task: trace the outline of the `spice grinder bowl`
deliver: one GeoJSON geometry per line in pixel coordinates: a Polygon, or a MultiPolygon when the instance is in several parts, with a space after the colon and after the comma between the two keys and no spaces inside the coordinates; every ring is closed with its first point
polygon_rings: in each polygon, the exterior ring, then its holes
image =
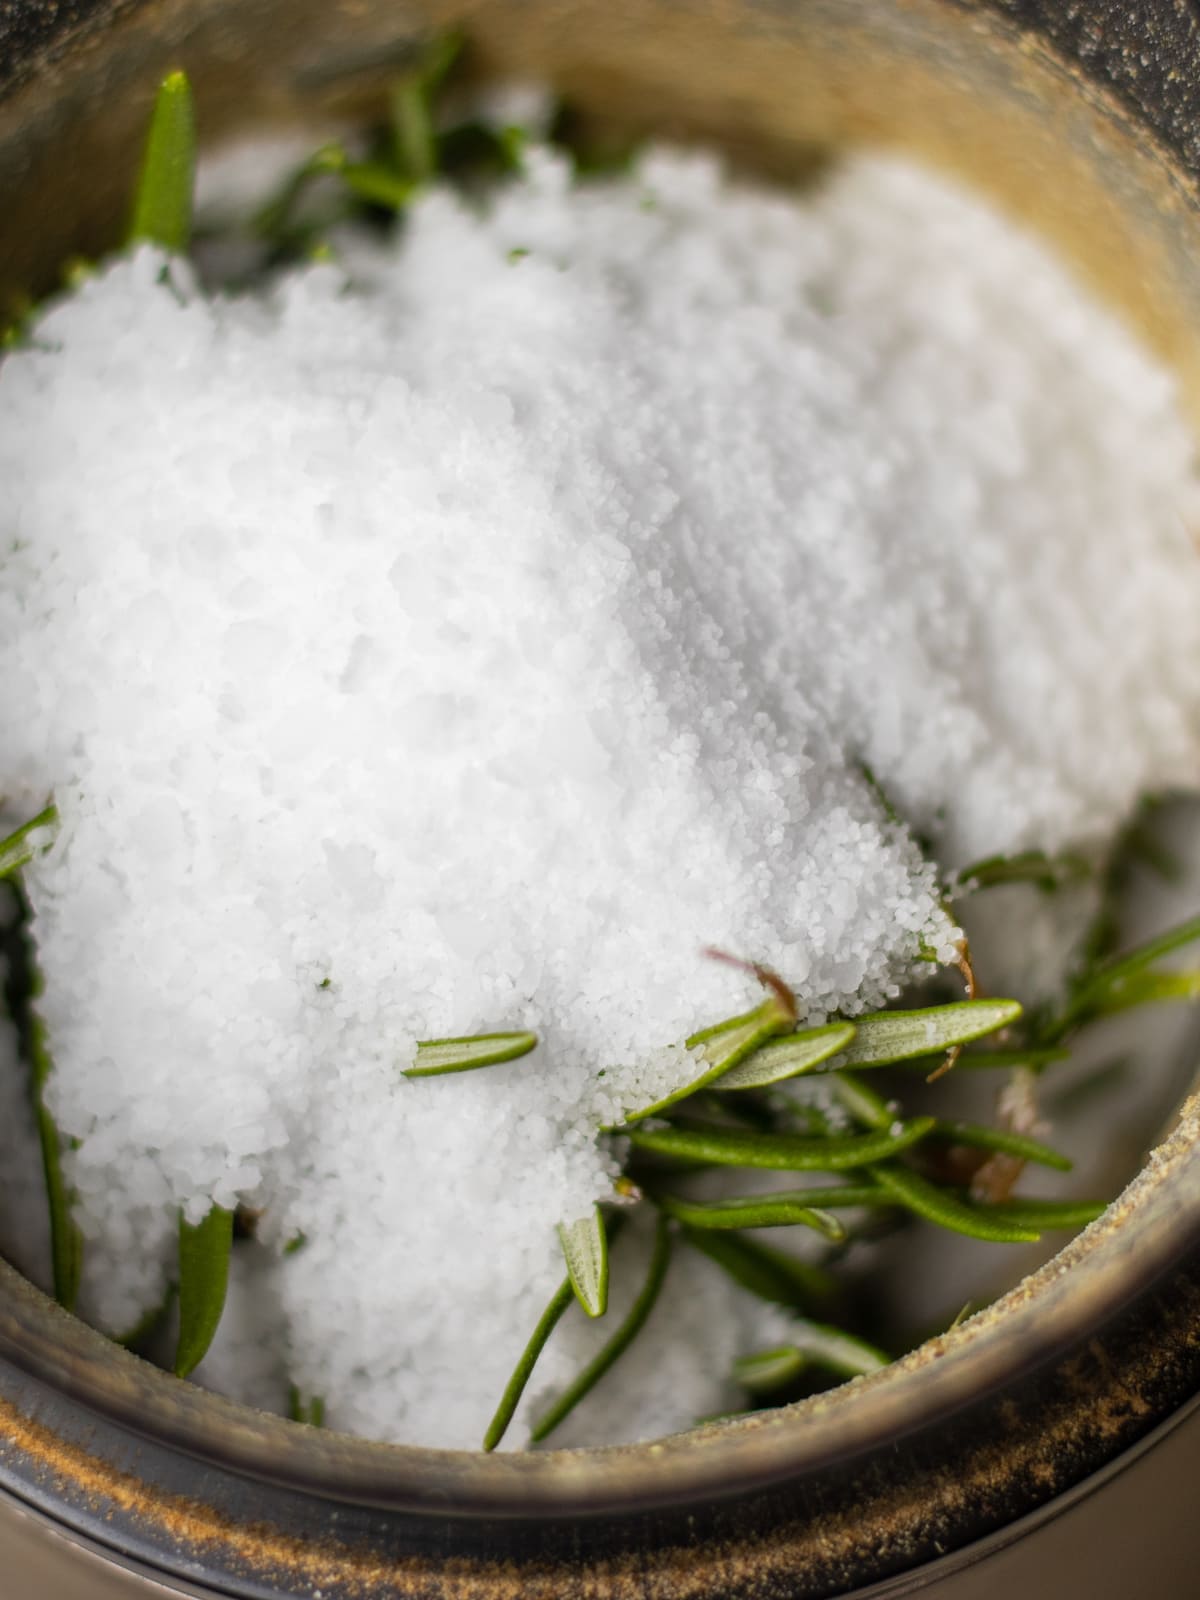
{"type": "MultiPolygon", "coordinates": [[[[112,1566],[108,1581],[142,1593],[149,1574],[185,1592],[242,1596],[693,1596],[815,1600],[878,1584],[955,1584],[980,1545],[1025,1518],[1037,1521],[1183,1414],[1200,1390],[1200,1101],[1190,1100],[1137,1181],[1103,1219],[994,1307],[880,1374],[796,1406],[642,1447],[493,1457],[390,1447],[295,1427],[175,1382],[68,1317],[8,1269],[0,1269],[0,1484],[9,1512],[23,1508],[112,1566]]],[[[587,114],[635,132],[715,139],[742,161],[785,172],[848,142],[883,142],[948,167],[1039,228],[1171,359],[1195,413],[1200,409],[1200,30],[1172,0],[1060,7],[1047,0],[673,0],[469,0],[390,7],[357,0],[80,0],[16,4],[0,16],[0,305],[48,288],[68,254],[99,250],[119,237],[151,96],[164,70],[187,68],[207,130],[366,112],[434,30],[461,25],[479,74],[547,78],[587,114]]]]}

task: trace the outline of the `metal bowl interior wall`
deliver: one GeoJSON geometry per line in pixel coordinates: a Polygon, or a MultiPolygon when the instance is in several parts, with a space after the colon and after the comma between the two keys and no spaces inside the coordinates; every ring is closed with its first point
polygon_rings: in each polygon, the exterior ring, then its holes
{"type": "MultiPolygon", "coordinates": [[[[296,1428],[178,1384],[69,1319],[7,1269],[0,1270],[0,1488],[83,1538],[162,1573],[233,1596],[649,1596],[819,1600],[917,1567],[1032,1512],[1144,1436],[1200,1387],[1200,1163],[1193,1105],[1160,1154],[1110,1215],[992,1310],[880,1375],[785,1411],[636,1449],[491,1457],[389,1448],[296,1428]]],[[[349,0],[47,0],[0,11],[0,300],[45,287],[71,251],[97,251],[118,235],[153,87],[165,69],[185,65],[210,132],[328,112],[370,112],[392,75],[436,28],[462,26],[478,73],[546,77],[589,114],[639,132],[718,140],[745,162],[782,173],[847,142],[885,142],[950,168],[1041,229],[1171,357],[1200,413],[1200,285],[1196,180],[1200,165],[1200,37],[1190,11],[1167,0],[1118,5],[970,4],[946,0],[438,0],[402,5],[349,0]]]]}

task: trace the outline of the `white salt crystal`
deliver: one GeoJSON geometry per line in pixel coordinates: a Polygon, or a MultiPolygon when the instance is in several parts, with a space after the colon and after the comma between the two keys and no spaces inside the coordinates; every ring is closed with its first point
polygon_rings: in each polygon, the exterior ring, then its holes
{"type": "MultiPolygon", "coordinates": [[[[0,750],[10,807],[55,797],[64,821],[55,848],[29,872],[55,1069],[50,1089],[87,1238],[85,1309],[121,1332],[163,1293],[179,1206],[195,1218],[214,1197],[262,1209],[256,1281],[279,1315],[282,1369],[342,1427],[414,1443],[474,1446],[562,1268],[554,1228],[608,1193],[615,1166],[596,1129],[695,1074],[680,1040],[755,1001],[753,983],[701,954],[711,944],[778,969],[814,1016],[881,1004],[910,976],[920,941],[952,951],[931,868],[884,817],[857,764],[864,759],[951,866],[998,851],[1103,838],[1143,789],[1196,779],[1200,749],[1200,563],[1186,532],[1200,511],[1190,441],[1166,376],[1037,246],[943,182],[890,160],[858,159],[804,203],[727,181],[711,158],[654,152],[629,179],[576,187],[561,156],[533,150],[524,174],[482,211],[439,189],[418,202],[399,245],[345,239],[345,266],[297,270],[260,299],[209,299],[148,249],[112,264],[41,318],[33,345],[0,368],[0,521],[14,533],[0,567],[0,750]],[[484,1073],[415,1082],[401,1077],[419,1038],[532,1027],[537,1052],[484,1073]]],[[[679,1259],[644,1346],[606,1386],[592,1437],[639,1437],[723,1408],[729,1360],[750,1341],[753,1315],[704,1263],[679,1259]]],[[[231,1378],[215,1354],[210,1382],[276,1402],[280,1367],[231,1378]]],[[[578,1337],[566,1330],[538,1376],[544,1386],[569,1377],[578,1337]]]]}

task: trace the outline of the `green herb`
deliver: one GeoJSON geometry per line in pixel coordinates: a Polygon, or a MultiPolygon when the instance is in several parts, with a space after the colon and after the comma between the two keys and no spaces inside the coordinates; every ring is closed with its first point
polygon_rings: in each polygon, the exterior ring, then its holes
{"type": "Polygon", "coordinates": [[[657,1299],[667,1272],[670,1256],[670,1239],[667,1221],[661,1217],[657,1221],[652,1257],[645,1282],[626,1317],[600,1351],[534,1426],[531,1433],[532,1442],[539,1443],[548,1437],[595,1386],[625,1351],[646,1323],[657,1299]]]}
{"type": "Polygon", "coordinates": [[[439,166],[438,143],[434,120],[434,105],[437,94],[461,52],[462,40],[454,34],[437,39],[426,52],[417,70],[401,79],[393,89],[391,97],[391,118],[393,138],[393,159],[398,172],[405,175],[416,185],[427,183],[435,176],[439,166]]]}
{"type": "Polygon", "coordinates": [[[218,1328],[225,1301],[233,1236],[233,1211],[214,1205],[199,1224],[189,1224],[181,1214],[179,1230],[179,1328],[174,1370],[178,1377],[187,1377],[204,1357],[218,1328]]]}
{"type": "Polygon", "coordinates": [[[927,1135],[936,1126],[934,1118],[924,1117],[895,1123],[895,1131],[881,1131],[858,1136],[807,1138],[783,1134],[749,1134],[708,1124],[681,1124],[658,1128],[633,1127],[627,1133],[636,1148],[714,1164],[760,1169],[800,1171],[838,1171],[866,1166],[903,1151],[927,1135]]]}
{"type": "MultiPolygon", "coordinates": [[[[16,873],[33,859],[40,849],[35,837],[40,830],[56,830],[59,820],[57,809],[52,803],[0,842],[0,880],[8,878],[16,873]]],[[[48,848],[53,841],[52,837],[40,848],[48,848]]]]}
{"type": "Polygon", "coordinates": [[[160,86],[152,115],[134,206],[129,235],[131,242],[147,241],[177,255],[186,251],[190,240],[196,148],[196,128],[190,84],[184,72],[169,73],[160,86]]]}
{"type": "Polygon", "coordinates": [[[83,1256],[83,1236],[72,1215],[72,1198],[62,1172],[61,1141],[57,1127],[45,1104],[44,1094],[52,1069],[43,1022],[35,1017],[32,1021],[30,1039],[34,1109],[41,1153],[50,1220],[53,1286],[56,1300],[68,1311],[74,1310],[81,1279],[83,1256]]]}
{"type": "Polygon", "coordinates": [[[170,1283],[159,1303],[150,1307],[132,1328],[127,1333],[115,1337],[114,1342],[136,1354],[143,1354],[146,1348],[165,1325],[177,1291],[177,1285],[170,1283]]]}
{"type": "Polygon", "coordinates": [[[810,1310],[829,1305],[837,1299],[838,1292],[836,1280],[827,1268],[798,1260],[793,1256],[740,1233],[687,1229],[685,1235],[687,1243],[709,1259],[743,1290],[768,1303],[795,1309],[810,1310]]]}
{"type": "Polygon", "coordinates": [[[576,1297],[569,1276],[561,1283],[544,1311],[527,1344],[507,1385],[483,1439],[482,1447],[485,1452],[494,1451],[502,1440],[515,1412],[541,1353],[562,1316],[576,1297]]]}
{"type": "Polygon", "coordinates": [[[835,1185],[827,1188],[782,1192],[765,1196],[733,1198],[710,1204],[696,1204],[674,1197],[664,1197],[657,1202],[665,1213],[694,1229],[719,1230],[801,1225],[815,1230],[837,1244],[845,1239],[845,1228],[824,1207],[828,1195],[836,1205],[854,1205],[854,1198],[844,1199],[835,1185]]]}
{"type": "Polygon", "coordinates": [[[290,1420],[298,1423],[320,1429],[324,1426],[325,1410],[325,1402],[323,1397],[317,1395],[305,1400],[296,1384],[292,1383],[289,1387],[288,1412],[290,1420]]]}
{"type": "Polygon", "coordinates": [[[1087,1225],[1103,1214],[1107,1207],[1104,1201],[1072,1200],[1049,1200],[1027,1197],[1018,1197],[993,1203],[988,1208],[989,1215],[1034,1230],[1076,1229],[1087,1225]]]}
{"type": "Polygon", "coordinates": [[[685,1042],[685,1048],[698,1054],[705,1064],[702,1072],[685,1086],[638,1110],[625,1113],[628,1123],[655,1115],[723,1078],[740,1065],[769,1039],[794,1024],[794,1013],[774,994],[754,1010],[695,1033],[685,1042]]]}
{"type": "Polygon", "coordinates": [[[812,1071],[848,1046],[854,1037],[856,1030],[852,1022],[839,1022],[802,1030],[757,1048],[749,1057],[734,1064],[717,1077],[716,1086],[720,1091],[760,1089],[812,1071]]]}
{"type": "Polygon", "coordinates": [[[1037,1230],[1008,1219],[999,1207],[982,1208],[970,1205],[901,1166],[881,1166],[874,1168],[873,1175],[877,1183],[898,1203],[917,1215],[946,1229],[989,1242],[1008,1243],[1035,1242],[1041,1237],[1037,1230]]]}
{"type": "Polygon", "coordinates": [[[1085,1023],[1103,1015],[1154,999],[1192,998],[1196,991],[1187,981],[1158,985],[1149,981],[1149,969],[1157,962],[1200,939],[1200,917],[1193,918],[1121,956],[1113,958],[1085,972],[1077,983],[1066,1007],[1060,1017],[1045,1030],[1043,1042],[1053,1045],[1085,1023]]]}
{"type": "Polygon", "coordinates": [[[934,1131],[936,1137],[957,1145],[1010,1155],[1024,1161],[1066,1172],[1072,1170],[1073,1164],[1070,1159],[1052,1148],[1022,1134],[966,1122],[939,1120],[934,1131]]]}
{"type": "Polygon", "coordinates": [[[586,1314],[591,1318],[602,1317],[607,1307],[609,1271],[608,1244],[603,1217],[597,1205],[588,1217],[558,1227],[558,1233],[573,1292],[586,1314]]]}
{"type": "Polygon", "coordinates": [[[733,1375],[744,1387],[757,1394],[778,1389],[812,1367],[817,1367],[842,1380],[873,1373],[888,1365],[891,1358],[876,1347],[839,1329],[815,1323],[797,1323],[792,1342],[786,1345],[740,1358],[734,1364],[733,1375]]]}
{"type": "Polygon", "coordinates": [[[538,1042],[536,1034],[529,1032],[511,1032],[418,1042],[415,1065],[404,1070],[403,1076],[414,1079],[474,1070],[517,1059],[531,1052],[538,1042]]]}
{"type": "Polygon", "coordinates": [[[996,855],[980,861],[960,872],[955,880],[952,891],[955,896],[973,893],[1002,884],[1031,883],[1047,894],[1064,885],[1091,877],[1095,868],[1084,856],[1068,853],[1052,856],[1040,851],[1032,850],[1013,855],[996,855]]]}
{"type": "Polygon", "coordinates": [[[1022,1007],[1013,999],[977,999],[913,1010],[881,1011],[855,1020],[855,1037],[831,1065],[837,1068],[875,1068],[963,1045],[1014,1024],[1022,1016],[1022,1007]]]}

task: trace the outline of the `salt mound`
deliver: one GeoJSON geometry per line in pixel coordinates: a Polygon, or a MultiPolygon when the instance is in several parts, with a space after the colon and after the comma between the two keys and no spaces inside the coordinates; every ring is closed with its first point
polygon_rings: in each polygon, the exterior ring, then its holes
{"type": "MultiPolygon", "coordinates": [[[[446,190],[419,201],[397,246],[346,239],[342,264],[291,272],[260,298],[212,299],[149,249],[113,263],[39,320],[34,344],[0,369],[0,523],[11,535],[0,569],[0,776],[15,820],[54,795],[63,820],[55,847],[28,872],[55,1069],[51,1090],[87,1239],[84,1310],[122,1332],[164,1291],[178,1206],[197,1219],[213,1200],[261,1208],[262,1267],[243,1290],[270,1304],[238,1325],[282,1328],[286,1370],[336,1426],[412,1443],[473,1446],[561,1269],[553,1227],[608,1193],[613,1169],[596,1129],[693,1074],[683,1037],[756,1001],[742,976],[702,955],[713,944],[781,971],[811,1016],[879,1004],[911,974],[922,941],[950,954],[933,870],[882,811],[859,766],[865,760],[952,865],[995,851],[1103,837],[1143,789],[1195,777],[1200,736],[1200,565],[1184,531],[1198,508],[1189,441],[1166,376],[1031,243],[951,187],[891,161],[857,160],[806,203],[727,181],[711,159],[659,152],[627,179],[576,187],[562,158],[535,150],[524,175],[480,211],[446,190]],[[474,1075],[412,1083],[401,1076],[419,1039],[527,1026],[543,1041],[533,1057],[474,1075]]],[[[683,1425],[725,1403],[720,1381],[758,1311],[712,1294],[686,1373],[648,1408],[645,1362],[605,1387],[606,1437],[683,1425]]],[[[707,1265],[688,1263],[655,1314],[685,1317],[707,1265]]],[[[579,1337],[566,1327],[538,1376],[561,1380],[579,1337]]]]}

